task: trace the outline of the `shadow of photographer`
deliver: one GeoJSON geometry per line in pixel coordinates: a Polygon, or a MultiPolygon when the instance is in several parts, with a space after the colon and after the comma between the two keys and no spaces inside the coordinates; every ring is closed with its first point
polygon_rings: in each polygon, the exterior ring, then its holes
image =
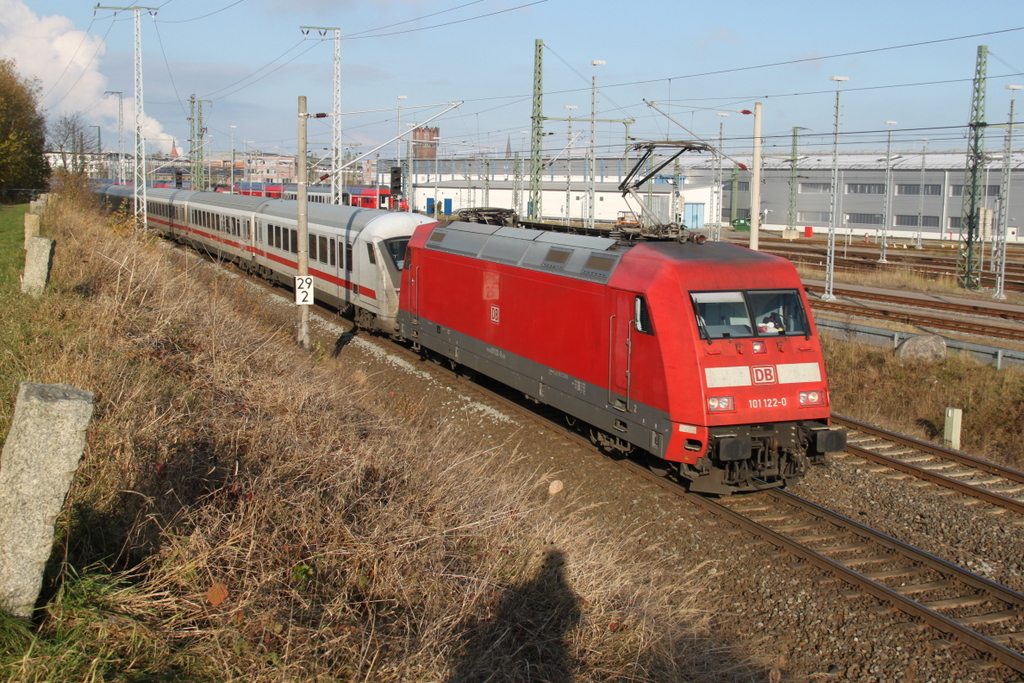
{"type": "Polygon", "coordinates": [[[468,639],[460,649],[447,683],[466,683],[506,681],[522,681],[560,683],[571,681],[574,664],[566,643],[567,636],[580,620],[579,600],[567,583],[565,577],[565,558],[559,550],[545,551],[542,564],[535,577],[521,585],[503,589],[493,616],[470,625],[468,639]]]}

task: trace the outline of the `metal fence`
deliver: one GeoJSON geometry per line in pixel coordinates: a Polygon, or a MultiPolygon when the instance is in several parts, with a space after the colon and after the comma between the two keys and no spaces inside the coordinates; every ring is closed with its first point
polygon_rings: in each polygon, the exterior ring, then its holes
{"type": "MultiPolygon", "coordinates": [[[[838,321],[816,318],[815,323],[823,333],[845,341],[852,341],[875,346],[897,348],[899,344],[907,339],[918,335],[838,321]]],[[[945,338],[947,348],[969,353],[979,362],[995,365],[998,370],[1009,364],[1024,365],[1024,351],[1000,348],[945,338]]]]}

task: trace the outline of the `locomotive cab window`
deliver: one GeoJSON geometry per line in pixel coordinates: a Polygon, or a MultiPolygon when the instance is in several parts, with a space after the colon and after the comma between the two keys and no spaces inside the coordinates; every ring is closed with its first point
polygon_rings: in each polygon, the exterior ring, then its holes
{"type": "Polygon", "coordinates": [[[691,294],[698,322],[702,335],[710,339],[720,339],[752,336],[753,330],[749,313],[742,292],[706,292],[691,294]]]}
{"type": "Polygon", "coordinates": [[[809,334],[809,328],[800,296],[796,290],[771,290],[767,291],[751,291],[747,293],[757,330],[758,336],[803,335],[809,334]]]}
{"type": "Polygon", "coordinates": [[[809,326],[798,290],[752,290],[744,292],[710,292],[690,293],[701,336],[708,340],[738,338],[809,334],[809,326]]]}
{"type": "Polygon", "coordinates": [[[634,302],[634,323],[635,329],[639,332],[650,335],[654,335],[653,327],[651,322],[650,315],[645,298],[642,296],[636,296],[634,302]]]}
{"type": "Polygon", "coordinates": [[[409,240],[405,237],[386,240],[382,243],[388,256],[390,257],[398,271],[402,270],[404,266],[406,247],[409,240]]]}

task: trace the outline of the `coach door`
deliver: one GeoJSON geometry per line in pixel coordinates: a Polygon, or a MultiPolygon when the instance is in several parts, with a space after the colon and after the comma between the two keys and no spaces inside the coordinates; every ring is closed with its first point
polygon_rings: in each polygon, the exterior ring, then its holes
{"type": "Polygon", "coordinates": [[[612,313],[609,319],[609,404],[616,409],[625,412],[631,409],[632,349],[633,313],[636,294],[618,290],[611,290],[613,299],[612,313]]]}

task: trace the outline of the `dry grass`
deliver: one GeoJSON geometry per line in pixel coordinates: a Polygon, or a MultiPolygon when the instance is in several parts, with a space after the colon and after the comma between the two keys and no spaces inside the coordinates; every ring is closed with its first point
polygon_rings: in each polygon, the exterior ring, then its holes
{"type": "Polygon", "coordinates": [[[6,414],[18,381],[63,382],[96,391],[97,405],[84,460],[62,517],[42,608],[33,627],[0,616],[0,679],[16,681],[484,681],[746,681],[764,674],[702,639],[707,618],[699,612],[701,582],[636,550],[629,529],[598,529],[586,513],[547,493],[548,477],[530,471],[510,447],[489,452],[444,427],[442,416],[418,407],[397,415],[369,388],[362,371],[323,354],[306,354],[294,347],[290,325],[255,293],[199,268],[155,240],[108,229],[76,185],[70,183],[45,216],[44,231],[58,240],[54,283],[44,299],[25,302],[7,287],[1,294],[9,305],[0,357],[6,414]]]}
{"type": "Polygon", "coordinates": [[[823,342],[833,408],[840,413],[941,444],[946,407],[956,407],[964,410],[962,450],[1016,468],[1024,468],[1024,456],[1020,448],[1024,435],[1024,370],[1013,366],[998,370],[991,366],[982,364],[965,355],[951,354],[943,361],[901,364],[891,349],[883,349],[846,342],[825,336],[823,342]]]}

